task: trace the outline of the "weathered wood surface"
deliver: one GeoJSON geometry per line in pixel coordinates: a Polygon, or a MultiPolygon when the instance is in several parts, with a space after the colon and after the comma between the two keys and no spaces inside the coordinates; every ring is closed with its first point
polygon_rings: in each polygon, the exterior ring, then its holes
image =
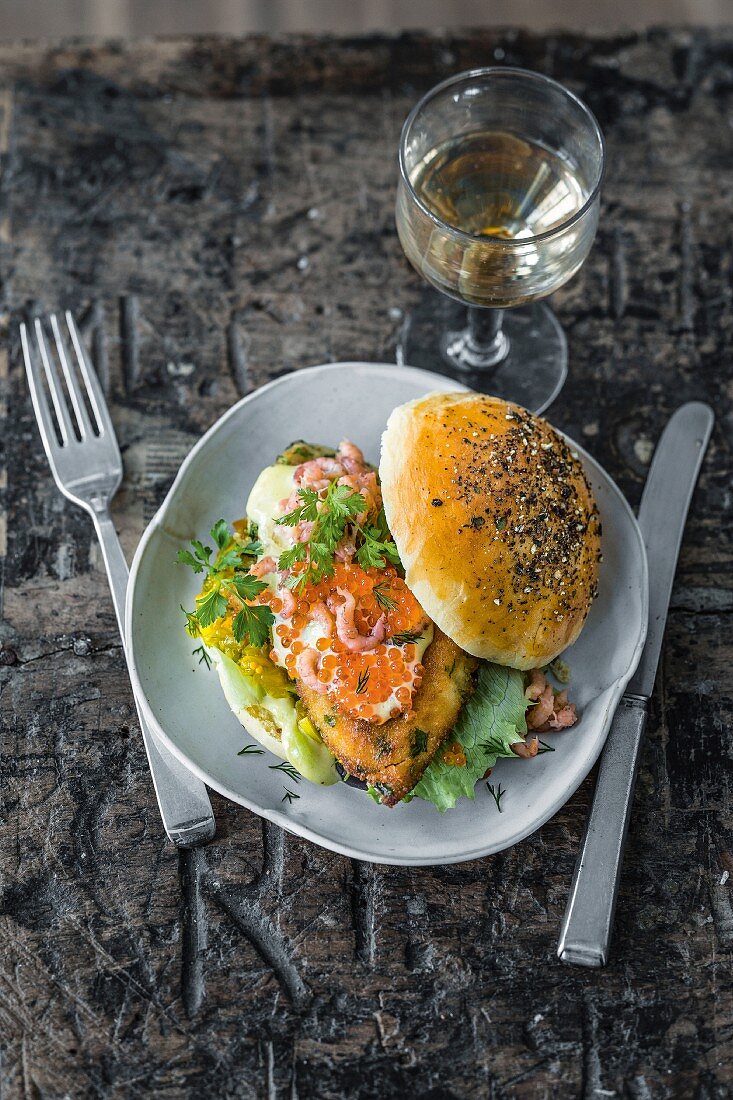
{"type": "Polygon", "coordinates": [[[372,1097],[409,1093],[433,1097],[725,1097],[733,1086],[733,817],[730,788],[733,634],[730,443],[733,339],[733,35],[660,31],[606,40],[507,33],[363,40],[183,41],[122,46],[0,49],[0,257],[2,265],[2,501],[7,519],[0,677],[2,716],[2,951],[0,965],[1,1096],[372,1097]],[[392,357],[401,319],[419,299],[420,283],[401,255],[392,222],[396,146],[402,117],[421,91],[453,71],[491,62],[524,64],[565,80],[593,105],[609,139],[602,231],[585,269],[557,297],[570,342],[571,376],[552,418],[589,447],[637,502],[654,441],[672,409],[699,396],[715,405],[719,423],[690,515],[643,761],[620,899],[613,962],[603,973],[564,968],[555,959],[556,938],[591,790],[589,781],[537,835],[498,857],[456,867],[413,870],[361,866],[294,838],[215,797],[219,836],[205,851],[180,855],[166,844],[156,810],[107,589],[88,521],[57,494],[44,463],[21,372],[16,325],[24,308],[70,306],[82,314],[112,405],[127,470],[115,513],[129,555],[189,445],[244,389],[283,371],[333,359],[392,357]]]}

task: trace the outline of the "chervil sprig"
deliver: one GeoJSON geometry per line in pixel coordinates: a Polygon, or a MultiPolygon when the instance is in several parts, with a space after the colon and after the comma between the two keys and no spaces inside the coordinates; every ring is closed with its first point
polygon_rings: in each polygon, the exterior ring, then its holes
{"type": "Polygon", "coordinates": [[[298,494],[303,503],[277,520],[278,524],[294,527],[302,523],[313,523],[308,541],[296,543],[280,555],[277,568],[284,571],[292,570],[296,563],[303,563],[306,568],[288,578],[288,586],[299,590],[308,582],[316,583],[333,574],[335,552],[348,527],[366,510],[367,504],[364,496],[347,486],[332,481],[322,499],[318,492],[307,488],[298,489],[298,494]]]}
{"type": "Polygon", "coordinates": [[[375,526],[357,528],[363,540],[357,551],[357,559],[362,568],[367,569],[371,567],[383,569],[388,561],[394,565],[398,565],[400,560],[395,544],[391,538],[385,538],[379,527],[375,526]]]}
{"type": "Polygon", "coordinates": [[[213,549],[198,540],[191,540],[193,551],[185,550],[178,551],[177,562],[190,566],[196,574],[205,573],[204,591],[196,599],[195,611],[190,612],[182,608],[187,620],[186,631],[193,637],[198,637],[201,631],[226,615],[232,602],[238,610],[232,622],[232,631],[237,643],[261,647],[268,642],[274,617],[269,607],[249,604],[267,587],[264,582],[249,574],[249,569],[256,554],[261,548],[258,542],[251,541],[245,545],[239,543],[224,520],[220,519],[212,527],[210,535],[218,550],[212,561],[213,549]]]}
{"type": "Polygon", "coordinates": [[[298,589],[310,582],[316,583],[333,574],[336,548],[347,532],[352,532],[357,547],[356,558],[362,568],[384,568],[387,562],[399,566],[399,556],[389,531],[382,508],[373,523],[357,522],[369,509],[364,496],[347,485],[331,482],[323,498],[314,490],[305,488],[297,490],[302,504],[284,515],[276,522],[293,527],[305,522],[313,524],[308,541],[294,545],[280,555],[278,566],[280,570],[291,571],[297,562],[306,565],[288,580],[289,586],[298,589]]]}

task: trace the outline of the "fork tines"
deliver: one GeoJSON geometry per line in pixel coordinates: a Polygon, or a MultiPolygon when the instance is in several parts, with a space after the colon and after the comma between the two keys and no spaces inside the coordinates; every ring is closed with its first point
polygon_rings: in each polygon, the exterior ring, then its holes
{"type": "Polygon", "coordinates": [[[34,409],[48,446],[55,444],[65,447],[114,433],[99,382],[89,361],[72,314],[67,310],[61,323],[55,313],[45,320],[36,316],[31,325],[20,324],[21,342],[34,409]],[[49,341],[45,330],[49,326],[54,340],[49,341]]]}

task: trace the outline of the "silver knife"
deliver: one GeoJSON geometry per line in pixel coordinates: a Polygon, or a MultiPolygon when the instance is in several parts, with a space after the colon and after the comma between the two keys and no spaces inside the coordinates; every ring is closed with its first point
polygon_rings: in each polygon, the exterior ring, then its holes
{"type": "Polygon", "coordinates": [[[638,518],[649,562],[649,620],[647,637],[639,664],[614,715],[601,762],[595,791],[559,939],[558,956],[563,962],[589,967],[603,967],[607,962],[624,848],[633,799],[639,750],[646,723],[648,700],[652,694],[680,547],[690,501],[713,426],[714,414],[708,405],[692,401],[678,409],[670,419],[657,446],[642,496],[638,518]]]}

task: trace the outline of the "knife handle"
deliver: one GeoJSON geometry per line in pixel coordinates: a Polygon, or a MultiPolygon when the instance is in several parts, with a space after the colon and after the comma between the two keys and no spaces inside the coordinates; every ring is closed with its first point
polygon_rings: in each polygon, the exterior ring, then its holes
{"type": "Polygon", "coordinates": [[[621,700],[612,721],[601,763],[591,809],[575,870],[558,946],[558,956],[563,962],[589,967],[600,967],[606,965],[616,903],[623,853],[633,801],[639,750],[647,719],[647,700],[639,696],[625,695],[621,700]]]}

